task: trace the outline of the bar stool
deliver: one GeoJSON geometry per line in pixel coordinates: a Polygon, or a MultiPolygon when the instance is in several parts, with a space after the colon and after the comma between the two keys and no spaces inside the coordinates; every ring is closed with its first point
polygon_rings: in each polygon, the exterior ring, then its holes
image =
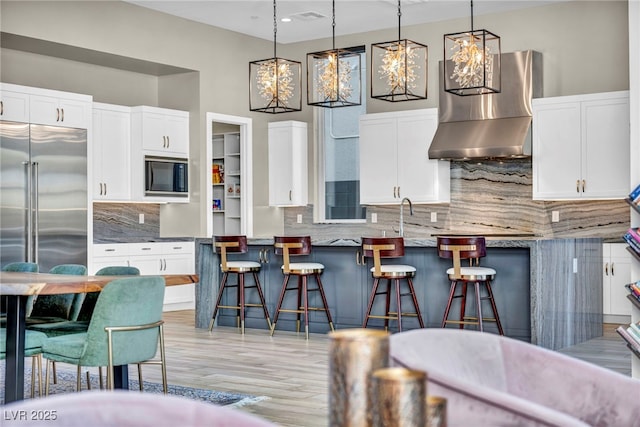
{"type": "Polygon", "coordinates": [[[238,235],[233,236],[214,236],[214,248],[216,252],[220,254],[221,264],[220,264],[223,275],[219,290],[218,295],[213,314],[209,327],[209,331],[213,330],[214,323],[219,309],[221,308],[237,310],[238,314],[240,328],[243,335],[245,331],[245,315],[246,307],[262,307],[268,327],[271,328],[270,316],[269,315],[259,280],[258,273],[261,268],[260,263],[253,261],[227,261],[227,253],[247,253],[248,249],[246,236],[238,235]],[[221,305],[223,293],[226,288],[237,288],[237,294],[236,305],[221,305]],[[256,289],[259,297],[260,303],[247,303],[245,289],[256,289]],[[229,273],[237,275],[237,283],[234,285],[227,285],[229,273]],[[248,286],[245,283],[245,274],[250,273],[253,275],[254,285],[248,286]]]}
{"type": "Polygon", "coordinates": [[[364,257],[373,257],[374,265],[370,270],[374,279],[373,286],[363,324],[363,328],[366,328],[370,318],[378,318],[385,319],[385,330],[389,325],[389,320],[398,320],[398,331],[402,332],[402,316],[417,316],[420,328],[424,328],[424,324],[415,292],[412,279],[415,275],[417,268],[407,265],[381,265],[381,258],[398,258],[404,256],[404,241],[403,237],[383,238],[372,238],[362,237],[362,244],[364,257]],[[386,295],[385,315],[372,315],[371,313],[375,298],[380,295],[386,295]],[[409,295],[412,300],[415,312],[402,312],[401,298],[409,295]],[[395,283],[395,301],[397,312],[390,312],[391,294],[391,281],[395,283]],[[408,282],[408,292],[402,294],[400,288],[403,278],[408,282]],[[378,291],[380,279],[387,279],[386,291],[378,291]]]}
{"type": "Polygon", "coordinates": [[[309,322],[308,311],[325,311],[331,331],[335,330],[320,276],[325,268],[321,263],[310,262],[290,263],[290,256],[309,255],[311,251],[311,241],[310,236],[296,237],[275,237],[274,239],[275,254],[283,256],[282,270],[284,278],[273,322],[271,326],[271,335],[274,334],[279,314],[283,312],[296,313],[296,331],[300,332],[300,316],[304,313],[305,329],[305,338],[309,339],[309,322]],[[292,290],[297,290],[297,309],[286,309],[282,308],[285,293],[292,290]],[[323,307],[309,307],[308,300],[308,292],[319,291],[322,301],[323,307]],[[308,276],[312,276],[316,279],[317,288],[308,289],[308,276]],[[297,287],[288,287],[289,280],[292,275],[298,277],[297,287]]]}
{"type": "Polygon", "coordinates": [[[500,335],[504,335],[491,286],[491,282],[495,276],[496,272],[493,268],[479,267],[479,259],[486,256],[486,243],[484,237],[437,237],[438,256],[442,258],[453,259],[453,267],[446,271],[451,284],[449,296],[442,322],[443,329],[448,323],[457,324],[461,330],[466,325],[477,325],[480,331],[483,332],[483,322],[492,321],[496,323],[500,335]],[[467,283],[474,283],[476,309],[477,313],[475,317],[466,316],[467,283]],[[460,316],[458,320],[448,320],[453,299],[461,298],[460,311],[460,316]],[[483,318],[481,302],[488,299],[494,318],[483,318]],[[470,266],[461,268],[461,260],[469,260],[470,266]],[[486,296],[481,296],[480,284],[486,288],[486,296]],[[461,284],[461,293],[455,295],[457,284],[461,284]],[[476,265],[473,267],[474,259],[476,265]]]}

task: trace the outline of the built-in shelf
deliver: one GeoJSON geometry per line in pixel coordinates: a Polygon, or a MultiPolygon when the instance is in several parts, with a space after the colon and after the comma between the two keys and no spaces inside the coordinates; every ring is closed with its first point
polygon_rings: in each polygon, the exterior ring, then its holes
{"type": "Polygon", "coordinates": [[[213,218],[213,234],[240,234],[241,228],[241,216],[242,198],[240,193],[241,173],[240,132],[226,132],[218,134],[213,134],[212,143],[212,165],[216,165],[221,173],[220,182],[212,182],[213,205],[219,204],[219,208],[212,208],[213,218]]]}

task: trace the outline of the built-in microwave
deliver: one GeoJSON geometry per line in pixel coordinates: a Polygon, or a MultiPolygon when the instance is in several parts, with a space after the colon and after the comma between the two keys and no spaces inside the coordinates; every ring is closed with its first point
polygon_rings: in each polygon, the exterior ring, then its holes
{"type": "Polygon", "coordinates": [[[152,196],[188,197],[188,160],[179,158],[157,157],[145,156],[145,196],[152,196]]]}

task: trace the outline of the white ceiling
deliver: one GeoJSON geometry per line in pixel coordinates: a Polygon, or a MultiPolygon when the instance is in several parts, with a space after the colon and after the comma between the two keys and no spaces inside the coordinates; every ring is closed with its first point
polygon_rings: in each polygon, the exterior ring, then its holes
{"type": "MultiPolygon", "coordinates": [[[[268,40],[273,40],[273,0],[124,0],[131,3],[187,19],[268,40]]],[[[277,18],[291,17],[292,21],[288,23],[278,22],[277,39],[278,43],[289,43],[330,37],[332,33],[332,2],[328,0],[278,0],[277,5],[277,18]]],[[[365,32],[379,29],[398,28],[397,6],[397,0],[336,0],[336,36],[365,32]]],[[[402,25],[412,25],[466,17],[470,19],[470,2],[466,0],[403,0],[402,5],[402,25]]],[[[489,14],[540,6],[569,0],[474,0],[474,17],[489,14]]]]}

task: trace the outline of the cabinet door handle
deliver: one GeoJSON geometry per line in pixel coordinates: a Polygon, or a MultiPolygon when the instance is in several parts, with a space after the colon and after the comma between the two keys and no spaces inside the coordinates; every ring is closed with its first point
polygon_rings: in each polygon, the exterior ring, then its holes
{"type": "Polygon", "coordinates": [[[106,197],[107,193],[107,185],[108,184],[104,183],[104,194],[106,197]]]}
{"type": "Polygon", "coordinates": [[[614,264],[612,261],[611,266],[611,274],[613,277],[614,273],[614,264]]]}
{"type": "Polygon", "coordinates": [[[576,192],[578,192],[579,194],[580,190],[580,180],[577,180],[576,183],[576,192]]]}
{"type": "Polygon", "coordinates": [[[586,189],[586,180],[582,180],[582,192],[584,193],[586,189]]]}
{"type": "Polygon", "coordinates": [[[361,265],[360,258],[360,251],[358,251],[360,250],[356,251],[356,265],[361,265]]]}
{"type": "Polygon", "coordinates": [[[168,136],[166,137],[167,143],[167,148],[171,147],[170,146],[170,137],[168,136]]]}
{"type": "Polygon", "coordinates": [[[289,190],[289,201],[292,201],[292,190],[289,190]]]}
{"type": "Polygon", "coordinates": [[[56,108],[56,122],[60,121],[60,109],[58,108],[56,108]]]}
{"type": "Polygon", "coordinates": [[[605,273],[605,275],[608,276],[609,274],[609,264],[607,263],[605,263],[605,269],[604,267],[605,273]]]}
{"type": "Polygon", "coordinates": [[[400,198],[401,198],[401,189],[399,185],[398,188],[398,193],[397,197],[400,198]]]}
{"type": "Polygon", "coordinates": [[[397,189],[396,191],[397,187],[395,185],[393,188],[393,197],[396,198],[397,196],[397,191],[396,193],[397,189]]]}
{"type": "Polygon", "coordinates": [[[3,115],[4,114],[4,110],[3,101],[0,101],[0,115],[3,115]]]}
{"type": "Polygon", "coordinates": [[[99,184],[99,189],[100,187],[99,194],[99,195],[103,195],[103,187],[102,185],[104,184],[100,183],[99,184]]]}
{"type": "Polygon", "coordinates": [[[62,108],[60,109],[61,113],[61,121],[64,121],[64,109],[62,108]]]}
{"type": "Polygon", "coordinates": [[[264,258],[265,264],[266,264],[270,263],[269,256],[269,254],[268,256],[270,250],[267,248],[265,248],[264,251],[264,258]]]}

